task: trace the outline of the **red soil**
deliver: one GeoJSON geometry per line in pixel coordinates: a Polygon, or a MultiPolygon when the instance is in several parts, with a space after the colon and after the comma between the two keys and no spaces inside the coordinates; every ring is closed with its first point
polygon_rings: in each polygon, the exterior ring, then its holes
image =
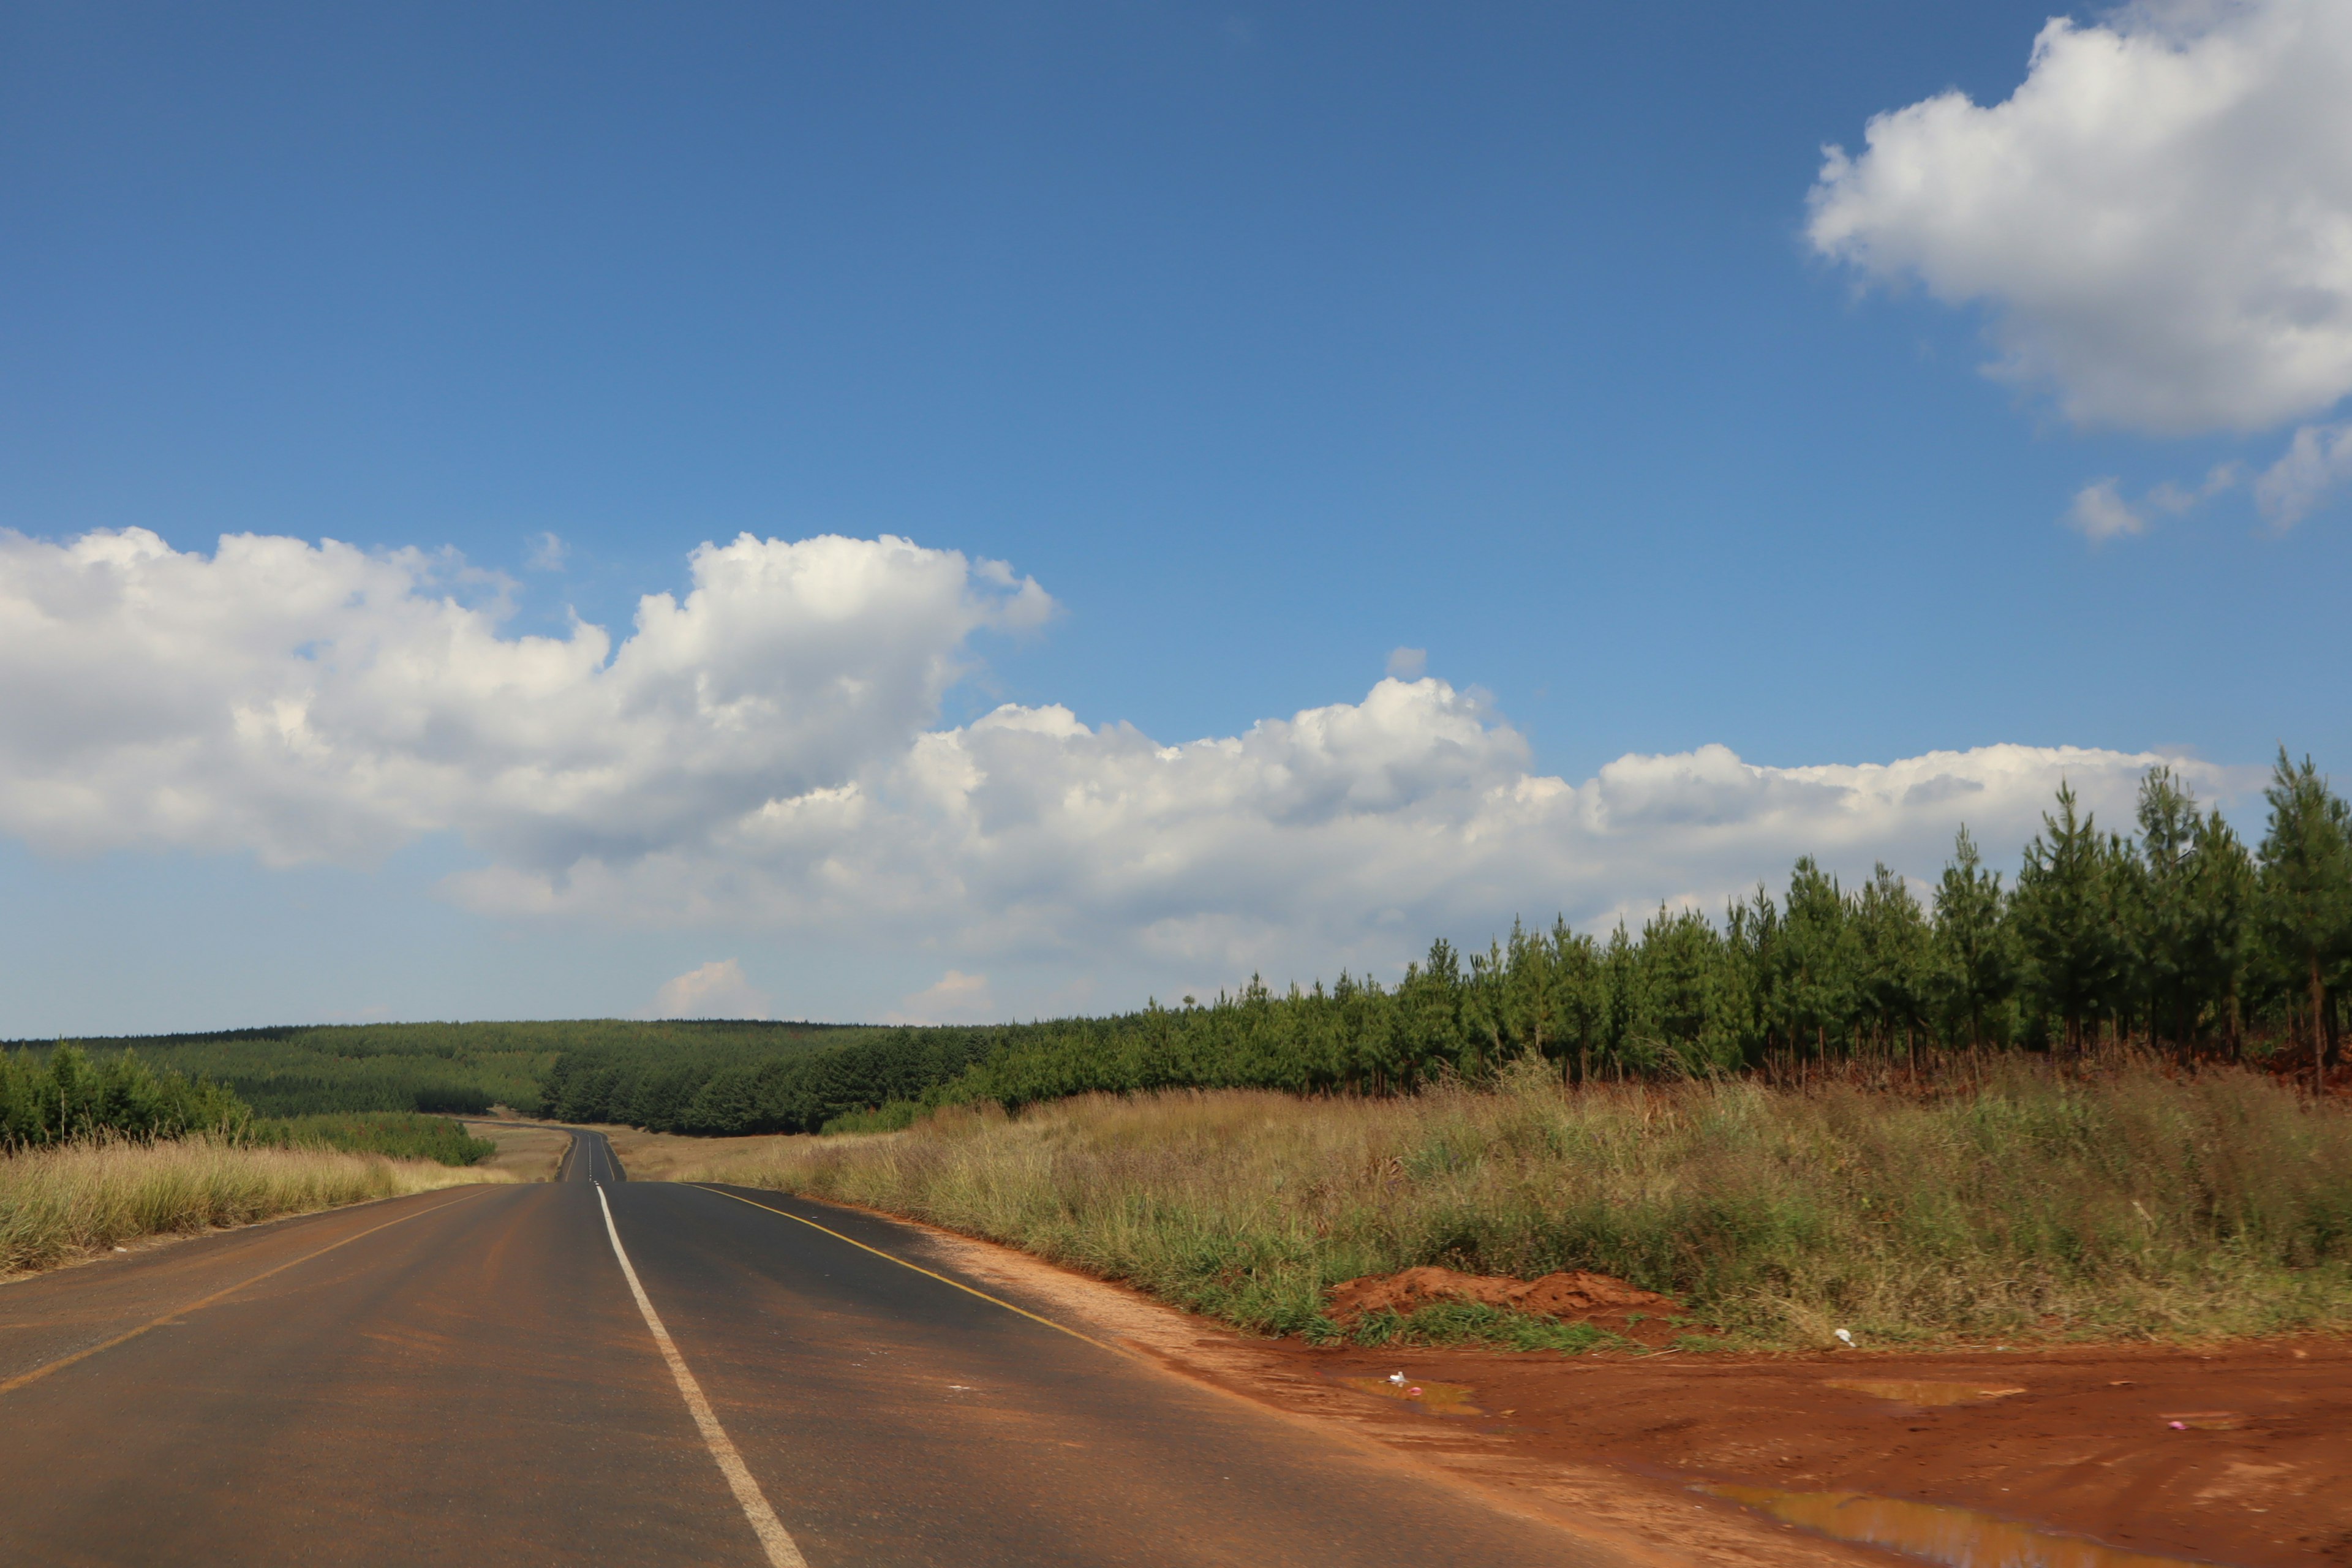
{"type": "MultiPolygon", "coordinates": [[[[1341,1384],[1373,1423],[1452,1430],[1497,1468],[1602,1466],[1675,1490],[1703,1483],[1811,1492],[1849,1492],[1963,1508],[2087,1538],[2126,1552],[2260,1568],[2352,1562],[2352,1340],[2311,1339],[2206,1350],[2148,1346],[1769,1357],[1613,1352],[1570,1358],[1474,1351],[1317,1350],[1290,1342],[1259,1344],[1265,1366],[1341,1384]],[[1398,1371],[1414,1386],[1450,1391],[1445,1412],[1382,1384],[1398,1371]],[[1955,1384],[1973,1396],[1945,1402],[1955,1384]]],[[[1259,1385],[1279,1398],[1281,1377],[1259,1385]]]]}
{"type": "Polygon", "coordinates": [[[931,1230],[946,1261],[1184,1373],[1301,1419],[1349,1428],[1397,1455],[1629,1548],[1629,1561],[1747,1568],[1864,1568],[1922,1561],[1823,1536],[1740,1505],[1766,1492],[1860,1496],[1982,1515],[1984,1529],[1959,1546],[1992,1562],[2013,1524],[2075,1538],[2059,1561],[2083,1568],[2147,1568],[2142,1556],[2249,1568],[2352,1563],[2352,1335],[2200,1346],[2023,1344],[1927,1352],[1859,1351],[1784,1355],[1604,1351],[1572,1356],[1475,1350],[1330,1348],[1239,1335],[1114,1286],[987,1244],[931,1230]]]}
{"type": "Polygon", "coordinates": [[[1712,1331],[1671,1322],[1683,1310],[1677,1301],[1609,1276],[1581,1270],[1557,1272],[1529,1281],[1497,1276],[1474,1276],[1438,1267],[1419,1267],[1392,1275],[1360,1277],[1328,1289],[1327,1313],[1339,1324],[1351,1327],[1366,1313],[1387,1311],[1407,1316],[1427,1306],[1448,1300],[1468,1301],[1573,1322],[1584,1322],[1654,1348],[1665,1346],[1685,1333],[1712,1331]]]}
{"type": "Polygon", "coordinates": [[[1443,1268],[1419,1267],[1394,1275],[1360,1277],[1329,1288],[1328,1312],[1340,1325],[1350,1326],[1367,1312],[1388,1311],[1407,1315],[1442,1300],[1461,1300],[1571,1321],[1591,1321],[1600,1317],[1622,1318],[1631,1310],[1653,1316],[1678,1313],[1681,1307],[1671,1300],[1605,1275],[1583,1271],[1554,1272],[1533,1280],[1468,1275],[1443,1268]]]}

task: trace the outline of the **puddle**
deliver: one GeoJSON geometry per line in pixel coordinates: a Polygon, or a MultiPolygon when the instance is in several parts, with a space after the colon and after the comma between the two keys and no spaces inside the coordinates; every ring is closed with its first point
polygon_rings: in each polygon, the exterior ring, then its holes
{"type": "Polygon", "coordinates": [[[1336,1380],[1357,1391],[1414,1405],[1430,1414],[1444,1415],[1474,1415],[1485,1413],[1470,1400],[1474,1391],[1467,1385],[1435,1382],[1412,1381],[1401,1385],[1381,1378],[1348,1377],[1336,1380]]]}
{"type": "Polygon", "coordinates": [[[1874,1544],[1954,1568],[2187,1568],[2194,1560],[2137,1553],[1957,1507],[1906,1501],[1856,1493],[1785,1491],[1773,1489],[1724,1485],[1702,1485],[1695,1489],[1835,1539],[1874,1544]]]}
{"type": "Polygon", "coordinates": [[[1857,1392],[1880,1399],[1922,1407],[1975,1404],[2026,1393],[2025,1387],[1947,1381],[1885,1381],[1853,1379],[1825,1379],[1827,1386],[1857,1392]]]}

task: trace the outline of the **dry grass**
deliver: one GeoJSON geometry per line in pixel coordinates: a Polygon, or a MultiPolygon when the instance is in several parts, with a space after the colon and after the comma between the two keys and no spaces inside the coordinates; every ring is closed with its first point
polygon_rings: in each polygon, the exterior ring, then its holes
{"type": "Polygon", "coordinates": [[[706,1137],[658,1132],[610,1124],[593,1124],[592,1130],[605,1133],[625,1173],[631,1180],[652,1181],[700,1179],[695,1173],[714,1161],[756,1160],[793,1142],[781,1135],[760,1135],[706,1137]]]}
{"type": "Polygon", "coordinates": [[[1006,1243],[1257,1329],[1328,1335],[1320,1291],[1340,1279],[1429,1263],[1527,1278],[1561,1268],[1592,1268],[1681,1298],[1700,1319],[1758,1344],[1821,1344],[1840,1326],[1878,1343],[1959,1336],[2181,1337],[2352,1326],[2352,1117],[2239,1072],[2179,1082],[2142,1068],[2086,1083],[2021,1068],[1974,1091],[1926,1101],[1839,1088],[1805,1093],[1739,1082],[1565,1091],[1540,1071],[1521,1072],[1495,1091],[1442,1089],[1402,1100],[1305,1100],[1265,1091],[1182,1092],[1057,1101],[1020,1115],[950,1109],[899,1133],[784,1140],[705,1163],[693,1175],[858,1202],[1006,1243]]]}
{"type": "Polygon", "coordinates": [[[509,1173],[311,1148],[279,1149],[239,1147],[200,1138],[174,1142],[79,1143],[0,1157],[0,1276],[52,1267],[80,1255],[146,1236],[194,1232],[452,1185],[514,1180],[509,1173]]]}
{"type": "Polygon", "coordinates": [[[496,1143],[498,1152],[477,1164],[476,1169],[505,1173],[519,1182],[534,1183],[552,1180],[570,1144],[570,1136],[558,1130],[502,1120],[479,1120],[464,1118],[462,1124],[469,1134],[496,1143]]]}

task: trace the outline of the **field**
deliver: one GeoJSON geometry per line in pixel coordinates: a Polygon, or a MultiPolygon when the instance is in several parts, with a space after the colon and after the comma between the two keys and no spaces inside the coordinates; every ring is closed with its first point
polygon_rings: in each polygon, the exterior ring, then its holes
{"type": "Polygon", "coordinates": [[[173,1142],[78,1142],[0,1157],[0,1277],[47,1268],[145,1237],[184,1234],[462,1184],[513,1179],[499,1173],[311,1147],[254,1149],[198,1138],[173,1142]]]}
{"type": "MultiPolygon", "coordinates": [[[[1494,1089],[1443,1088],[1387,1100],[1192,1090],[1062,1100],[1009,1116],[992,1108],[947,1108],[905,1131],[753,1142],[691,1174],[862,1204],[1019,1247],[1254,1330],[1339,1339],[1323,1294],[1335,1282],[1426,1265],[1526,1279],[1559,1269],[1591,1268],[1679,1299],[1702,1346],[1824,1347],[1841,1327],[1873,1345],[2222,1336],[2352,1326],[2352,1116],[2240,1069],[2176,1077],[2143,1062],[2083,1076],[2011,1060],[1979,1083],[1931,1094],[1773,1088],[1749,1081],[1567,1088],[1540,1068],[1512,1072],[1494,1089]]],[[[1410,1318],[1370,1316],[1351,1331],[1357,1341],[1542,1342],[1538,1325],[1484,1309],[1433,1308],[1410,1318]]]]}

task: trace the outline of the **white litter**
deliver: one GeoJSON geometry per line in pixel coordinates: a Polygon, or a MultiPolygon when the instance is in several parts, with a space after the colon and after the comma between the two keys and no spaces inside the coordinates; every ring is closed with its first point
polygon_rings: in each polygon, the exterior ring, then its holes
{"type": "Polygon", "coordinates": [[[1834,1337],[1849,1348],[1855,1348],[1855,1343],[1850,1331],[1842,1328],[1834,1331],[1834,1337]]]}
{"type": "Polygon", "coordinates": [[[1388,1380],[1391,1384],[1401,1386],[1404,1385],[1407,1380],[1404,1374],[1400,1372],[1391,1374],[1388,1380]]]}

